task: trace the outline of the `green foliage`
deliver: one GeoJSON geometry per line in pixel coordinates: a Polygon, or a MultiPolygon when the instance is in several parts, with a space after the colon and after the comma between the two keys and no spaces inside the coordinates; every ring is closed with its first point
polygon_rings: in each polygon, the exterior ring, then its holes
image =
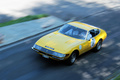
{"type": "Polygon", "coordinates": [[[8,22],[0,23],[0,27],[6,26],[14,24],[23,22],[37,19],[49,16],[46,14],[40,14],[38,15],[30,15],[16,19],[17,20],[12,20],[8,22]]]}
{"type": "Polygon", "coordinates": [[[113,80],[120,80],[120,75],[118,76],[113,80]]]}

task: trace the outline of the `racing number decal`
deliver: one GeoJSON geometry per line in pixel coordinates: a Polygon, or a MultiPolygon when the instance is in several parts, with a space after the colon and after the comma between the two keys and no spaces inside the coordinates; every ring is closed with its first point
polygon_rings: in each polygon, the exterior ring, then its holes
{"type": "Polygon", "coordinates": [[[95,39],[93,37],[91,40],[91,46],[92,48],[95,44],[95,39]]]}

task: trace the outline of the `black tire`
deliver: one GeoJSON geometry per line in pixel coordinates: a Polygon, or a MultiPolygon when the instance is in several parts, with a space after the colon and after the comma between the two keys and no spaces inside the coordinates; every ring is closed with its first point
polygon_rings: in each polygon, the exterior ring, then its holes
{"type": "Polygon", "coordinates": [[[99,51],[102,47],[102,40],[99,40],[98,43],[97,43],[95,48],[94,49],[95,51],[99,51]]]}
{"type": "Polygon", "coordinates": [[[74,51],[66,61],[67,66],[68,65],[70,65],[74,64],[75,60],[76,61],[77,56],[75,52],[74,51]]]}

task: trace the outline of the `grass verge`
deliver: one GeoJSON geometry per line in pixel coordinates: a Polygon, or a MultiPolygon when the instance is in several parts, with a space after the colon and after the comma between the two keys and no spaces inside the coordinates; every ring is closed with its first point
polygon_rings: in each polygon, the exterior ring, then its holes
{"type": "Polygon", "coordinates": [[[120,75],[115,78],[112,80],[120,80],[120,75]]]}
{"type": "Polygon", "coordinates": [[[0,27],[6,26],[14,24],[23,22],[37,19],[49,16],[50,15],[44,14],[40,14],[38,15],[30,15],[16,19],[17,20],[12,20],[8,22],[0,23],[0,27]]]}

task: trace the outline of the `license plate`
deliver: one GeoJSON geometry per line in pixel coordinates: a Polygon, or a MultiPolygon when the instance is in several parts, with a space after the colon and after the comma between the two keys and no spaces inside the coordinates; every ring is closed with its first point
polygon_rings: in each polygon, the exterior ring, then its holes
{"type": "Polygon", "coordinates": [[[49,56],[43,55],[41,55],[45,58],[49,58],[49,56]]]}

